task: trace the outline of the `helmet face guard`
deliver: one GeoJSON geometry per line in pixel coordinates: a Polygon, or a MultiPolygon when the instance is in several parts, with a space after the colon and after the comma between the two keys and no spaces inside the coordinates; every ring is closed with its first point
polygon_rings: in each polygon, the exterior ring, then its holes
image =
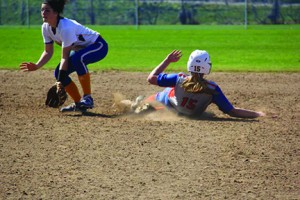
{"type": "Polygon", "coordinates": [[[192,52],[189,58],[187,65],[187,71],[195,73],[208,74],[210,73],[211,68],[212,64],[211,63],[209,54],[206,51],[202,50],[196,50],[192,52]]]}

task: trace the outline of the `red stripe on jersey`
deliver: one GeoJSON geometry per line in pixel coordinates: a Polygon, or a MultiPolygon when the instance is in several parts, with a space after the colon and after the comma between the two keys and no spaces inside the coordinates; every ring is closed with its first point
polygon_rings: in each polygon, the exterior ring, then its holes
{"type": "Polygon", "coordinates": [[[181,72],[177,74],[179,75],[177,76],[185,78],[187,75],[185,73],[181,72]]]}
{"type": "Polygon", "coordinates": [[[175,95],[175,88],[173,87],[170,91],[168,95],[169,98],[172,97],[176,96],[175,95]]]}

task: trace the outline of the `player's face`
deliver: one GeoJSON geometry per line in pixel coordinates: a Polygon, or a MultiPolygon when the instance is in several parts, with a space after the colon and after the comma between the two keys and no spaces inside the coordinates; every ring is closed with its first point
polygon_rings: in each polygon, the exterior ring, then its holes
{"type": "Polygon", "coordinates": [[[50,24],[56,24],[58,14],[47,4],[42,4],[41,9],[41,15],[44,23],[45,22],[46,22],[50,24]]]}

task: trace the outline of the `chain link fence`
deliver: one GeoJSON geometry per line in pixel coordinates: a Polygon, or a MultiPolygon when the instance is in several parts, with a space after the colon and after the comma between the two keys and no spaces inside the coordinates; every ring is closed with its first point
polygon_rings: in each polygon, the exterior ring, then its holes
{"type": "MultiPolygon", "coordinates": [[[[83,24],[102,25],[163,25],[186,24],[203,24],[207,25],[214,24],[219,24],[223,25],[228,24],[236,25],[249,24],[300,24],[300,0],[241,0],[69,0],[65,7],[64,16],[78,21],[83,24]]],[[[40,11],[42,0],[0,0],[0,25],[38,25],[42,23],[40,11]]]]}

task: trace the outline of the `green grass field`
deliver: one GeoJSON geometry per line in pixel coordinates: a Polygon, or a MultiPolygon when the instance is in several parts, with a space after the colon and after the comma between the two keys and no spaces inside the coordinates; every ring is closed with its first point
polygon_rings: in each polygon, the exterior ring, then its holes
{"type": "MultiPolygon", "coordinates": [[[[266,26],[249,26],[246,30],[244,26],[142,26],[138,27],[132,26],[88,26],[100,32],[109,44],[109,54],[103,61],[90,65],[90,70],[112,70],[135,71],[149,71],[163,60],[166,55],[174,49],[179,49],[183,51],[183,56],[181,60],[171,65],[167,70],[174,71],[185,71],[188,57],[191,52],[196,49],[203,49],[208,51],[211,56],[213,64],[213,71],[227,71],[288,72],[300,72],[300,25],[270,25],[266,26]]],[[[2,41],[0,51],[0,69],[17,69],[20,62],[27,61],[36,62],[43,50],[43,44],[40,26],[24,27],[20,27],[0,26],[0,36],[2,41]]],[[[52,59],[44,68],[49,69],[54,69],[60,60],[61,50],[56,44],[55,50],[55,54],[52,59]]]]}

